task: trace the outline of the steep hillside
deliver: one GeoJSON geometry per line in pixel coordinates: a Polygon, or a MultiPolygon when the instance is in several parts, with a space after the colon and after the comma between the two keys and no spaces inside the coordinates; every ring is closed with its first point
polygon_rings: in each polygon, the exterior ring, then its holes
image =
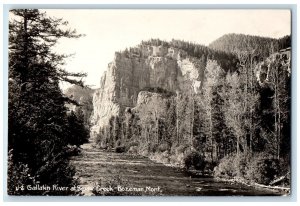
{"type": "Polygon", "coordinates": [[[282,38],[277,39],[266,37],[255,36],[240,34],[227,34],[223,36],[212,42],[209,46],[209,48],[220,51],[236,54],[237,52],[241,52],[245,51],[249,52],[253,52],[256,56],[264,58],[269,56],[273,53],[291,46],[291,40],[290,36],[286,36],[282,38]]]}
{"type": "Polygon", "coordinates": [[[79,103],[82,103],[89,100],[93,95],[94,91],[94,89],[87,88],[83,88],[79,86],[75,85],[68,88],[64,91],[64,94],[69,97],[71,97],[71,98],[79,103]]]}
{"type": "Polygon", "coordinates": [[[70,104],[66,105],[69,109],[75,111],[79,109],[83,112],[84,117],[84,121],[86,125],[89,125],[90,123],[90,119],[93,109],[93,104],[92,100],[94,92],[94,90],[89,88],[84,88],[75,85],[68,88],[64,91],[64,94],[73,100],[74,100],[80,105],[78,106],[74,105],[76,104],[70,104]]]}

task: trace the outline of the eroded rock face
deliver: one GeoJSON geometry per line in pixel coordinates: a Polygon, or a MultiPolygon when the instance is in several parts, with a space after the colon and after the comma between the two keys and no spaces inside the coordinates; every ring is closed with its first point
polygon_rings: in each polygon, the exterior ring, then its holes
{"type": "Polygon", "coordinates": [[[163,94],[145,91],[141,91],[138,96],[137,102],[135,107],[133,108],[134,112],[138,113],[143,115],[139,115],[140,118],[152,118],[153,120],[157,117],[164,117],[166,116],[166,112],[168,108],[168,103],[171,101],[172,97],[167,97],[163,94]]]}
{"type": "Polygon", "coordinates": [[[148,87],[149,88],[159,87],[168,91],[175,92],[184,88],[193,89],[196,91],[200,88],[202,78],[201,73],[205,68],[200,68],[199,58],[188,58],[186,52],[183,51],[176,48],[169,48],[161,46],[149,46],[141,45],[138,47],[133,49],[129,52],[125,51],[121,53],[117,52],[113,61],[108,65],[108,69],[101,78],[100,87],[94,94],[93,99],[94,110],[92,117],[92,134],[97,134],[100,127],[105,126],[108,124],[110,118],[117,115],[127,107],[135,107],[137,103],[137,98],[140,91],[148,87]]]}
{"type": "Polygon", "coordinates": [[[289,49],[288,51],[280,52],[275,53],[271,55],[263,61],[258,63],[255,68],[256,79],[261,86],[265,86],[269,84],[272,78],[273,77],[269,75],[272,75],[271,66],[273,64],[276,62],[280,63],[280,69],[283,69],[289,77],[291,74],[291,53],[289,49]]]}

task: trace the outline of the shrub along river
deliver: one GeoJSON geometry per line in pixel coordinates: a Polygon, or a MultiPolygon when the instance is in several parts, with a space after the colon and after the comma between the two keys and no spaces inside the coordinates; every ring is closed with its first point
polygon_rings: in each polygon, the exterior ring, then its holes
{"type": "Polygon", "coordinates": [[[145,157],[139,156],[135,156],[131,154],[109,152],[100,150],[94,147],[93,142],[82,145],[82,153],[73,157],[71,161],[76,169],[76,176],[79,181],[79,187],[81,188],[83,195],[89,196],[92,195],[161,195],[172,196],[218,196],[245,195],[249,196],[262,195],[281,195],[279,192],[247,186],[243,184],[226,182],[209,177],[190,177],[183,169],[170,167],[154,162],[145,157]]]}

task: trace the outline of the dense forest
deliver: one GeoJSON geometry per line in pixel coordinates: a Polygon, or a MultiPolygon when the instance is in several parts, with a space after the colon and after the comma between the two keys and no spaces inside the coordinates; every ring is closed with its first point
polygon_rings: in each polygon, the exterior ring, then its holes
{"type": "Polygon", "coordinates": [[[69,163],[69,158],[72,153],[73,145],[80,145],[88,141],[89,135],[89,131],[85,126],[82,111],[78,110],[74,112],[67,109],[66,104],[75,104],[79,106],[76,101],[64,95],[61,90],[59,85],[60,81],[64,81],[84,87],[83,82],[77,79],[86,76],[82,73],[71,73],[63,69],[64,60],[68,55],[55,53],[51,50],[60,38],[79,38],[81,35],[76,34],[76,31],[67,27],[68,23],[60,19],[47,17],[46,14],[34,9],[26,9],[22,10],[10,10],[12,17],[9,23],[9,84],[8,115],[8,195],[65,195],[76,194],[77,191],[63,190],[65,191],[53,190],[49,190],[31,189],[27,186],[46,185],[50,186],[55,185],[67,187],[75,185],[76,181],[74,178],[75,170],[69,163]]]}
{"type": "MultiPolygon", "coordinates": [[[[101,129],[97,138],[98,143],[108,150],[114,148],[116,152],[138,153],[167,164],[182,165],[189,170],[195,169],[207,175],[213,175],[217,177],[233,178],[246,182],[269,184],[281,177],[279,184],[289,185],[290,171],[290,79],[290,54],[279,51],[284,48],[291,46],[290,37],[284,37],[280,39],[263,38],[254,36],[230,34],[220,38],[207,47],[188,42],[175,40],[167,42],[156,39],[142,42],[142,45],[150,45],[179,48],[187,52],[189,56],[203,59],[204,81],[200,92],[193,92],[189,87],[175,93],[159,88],[146,88],[139,93],[155,98],[147,104],[125,109],[121,115],[112,117],[108,126],[101,129]]],[[[136,49],[131,48],[124,53],[130,58],[130,52],[137,52],[136,49]]]]}

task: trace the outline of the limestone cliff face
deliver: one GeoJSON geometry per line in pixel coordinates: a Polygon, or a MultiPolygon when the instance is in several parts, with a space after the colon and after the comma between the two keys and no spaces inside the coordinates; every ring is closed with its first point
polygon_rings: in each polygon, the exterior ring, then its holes
{"type": "Polygon", "coordinates": [[[143,91],[141,91],[138,96],[136,105],[133,109],[134,113],[140,114],[139,116],[143,122],[147,122],[147,121],[151,122],[153,120],[154,122],[156,118],[158,118],[165,117],[169,102],[172,101],[172,96],[168,97],[166,95],[153,92],[143,91]]]}
{"type": "Polygon", "coordinates": [[[93,126],[92,131],[94,134],[98,133],[100,127],[108,124],[110,118],[117,115],[127,107],[132,107],[136,106],[138,96],[140,91],[148,87],[149,88],[158,87],[168,91],[175,92],[184,88],[193,89],[196,91],[200,87],[203,76],[200,72],[205,69],[200,67],[199,59],[190,57],[188,57],[185,51],[175,48],[171,48],[160,46],[150,46],[140,45],[130,51],[119,52],[115,53],[114,60],[108,65],[108,69],[101,78],[100,84],[100,88],[96,90],[93,96],[93,101],[94,109],[92,117],[92,122],[93,126]]]}

